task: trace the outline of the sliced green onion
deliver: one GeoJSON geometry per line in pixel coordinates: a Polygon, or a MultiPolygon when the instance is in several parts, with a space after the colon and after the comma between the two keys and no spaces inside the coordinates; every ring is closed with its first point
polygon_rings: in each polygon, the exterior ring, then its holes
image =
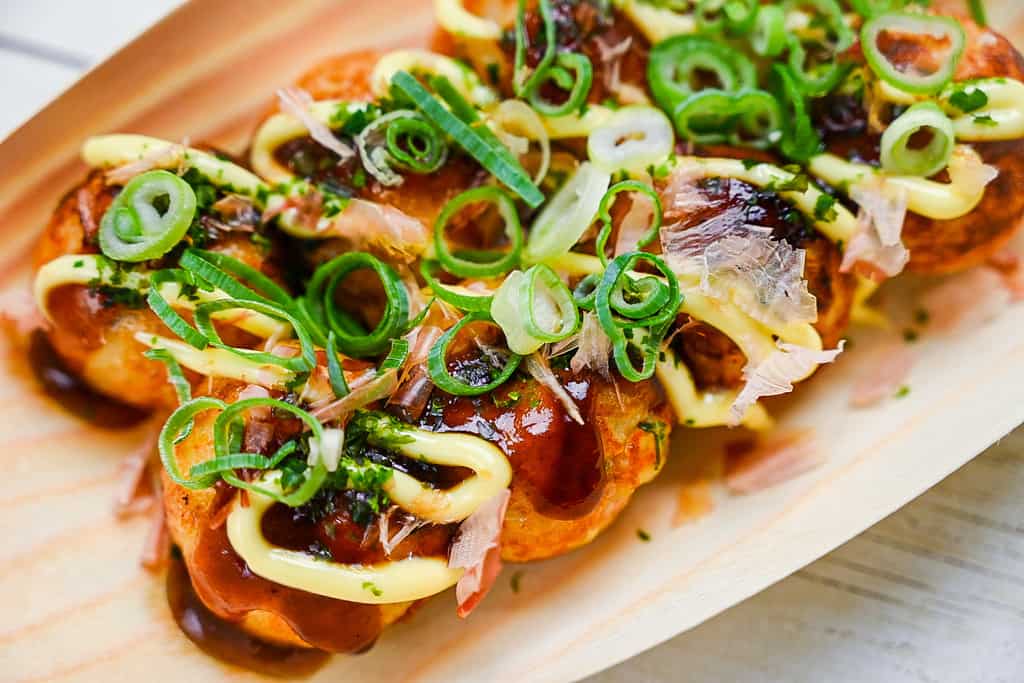
{"type": "Polygon", "coordinates": [[[734,35],[748,32],[753,25],[758,7],[758,0],[700,0],[697,4],[695,11],[698,29],[702,33],[716,35],[726,31],[734,35]]]}
{"type": "Polygon", "coordinates": [[[850,4],[854,11],[866,19],[869,19],[878,14],[895,10],[901,9],[905,4],[904,0],[850,0],[850,4]]]}
{"type": "Polygon", "coordinates": [[[750,38],[751,47],[756,54],[763,57],[775,57],[781,54],[787,44],[787,34],[785,24],[785,12],[782,7],[774,5],[761,5],[758,9],[750,38]]]}
{"type": "Polygon", "coordinates": [[[191,400],[191,387],[184,374],[178,361],[174,358],[172,354],[165,349],[159,348],[154,348],[146,351],[143,354],[146,358],[160,362],[164,364],[166,368],[168,376],[168,381],[174,389],[180,405],[185,403],[191,400]]]}
{"type": "Polygon", "coordinates": [[[880,158],[883,169],[896,175],[931,177],[946,167],[951,159],[956,140],[953,123],[934,102],[922,102],[912,106],[889,125],[881,137],[880,158]],[[909,145],[913,136],[925,130],[932,135],[926,147],[912,150],[909,145]]]}
{"type": "Polygon", "coordinates": [[[595,129],[588,137],[587,147],[589,160],[600,170],[611,173],[623,170],[635,174],[641,173],[653,165],[661,164],[672,152],[674,147],[672,124],[661,110],[647,106],[627,106],[613,112],[607,121],[595,129]]]}
{"type": "Polygon", "coordinates": [[[622,192],[639,192],[647,196],[652,201],[653,213],[651,224],[647,231],[640,237],[636,245],[637,250],[645,247],[658,237],[663,218],[663,210],[660,198],[656,192],[647,184],[634,180],[626,180],[613,185],[602,198],[598,212],[598,218],[602,221],[602,226],[597,236],[595,250],[603,265],[607,266],[606,246],[613,229],[613,223],[610,211],[618,194],[622,192]]]}
{"type": "Polygon", "coordinates": [[[117,261],[138,262],[159,258],[175,247],[185,236],[196,213],[197,201],[193,189],[175,174],[160,169],[143,173],[131,179],[114,200],[102,218],[98,235],[100,248],[104,255],[117,261]],[[156,201],[166,202],[166,208],[157,209],[156,201]]]}
{"type": "Polygon", "coordinates": [[[649,85],[656,101],[661,108],[670,112],[675,111],[681,102],[701,89],[704,84],[697,79],[698,72],[710,72],[716,77],[718,90],[730,92],[756,85],[756,73],[753,63],[738,50],[713,39],[701,36],[682,35],[672,37],[657,44],[651,49],[647,72],[649,85]]]}
{"type": "Polygon", "coordinates": [[[843,80],[853,65],[844,65],[833,60],[807,68],[807,52],[799,38],[791,36],[788,42],[789,49],[788,64],[800,87],[808,97],[822,97],[833,91],[843,80]]]}
{"type": "Polygon", "coordinates": [[[574,301],[581,310],[592,311],[594,307],[594,302],[597,288],[600,282],[601,274],[597,273],[590,273],[582,278],[577,284],[573,291],[574,301]]]}
{"type": "Polygon", "coordinates": [[[662,258],[645,252],[631,252],[612,259],[598,285],[594,297],[594,310],[602,327],[612,341],[613,355],[620,374],[629,381],[641,381],[653,376],[662,339],[671,321],[675,319],[683,299],[677,278],[662,258]],[[663,275],[664,279],[648,275],[635,278],[629,273],[638,260],[647,262],[663,275]],[[642,364],[638,370],[630,355],[630,347],[639,348],[642,364]]]}
{"type": "Polygon", "coordinates": [[[421,262],[420,271],[428,286],[437,298],[462,311],[473,312],[485,312],[490,310],[493,295],[478,295],[464,294],[453,290],[439,281],[436,275],[437,270],[440,269],[440,262],[428,259],[421,262]]]}
{"type": "Polygon", "coordinates": [[[227,351],[256,363],[276,365],[297,373],[311,371],[316,365],[315,347],[307,331],[296,319],[282,308],[270,303],[236,299],[223,299],[199,304],[193,312],[196,326],[207,339],[210,345],[227,351]],[[220,311],[238,309],[252,310],[287,323],[292,327],[300,343],[301,356],[287,358],[270,353],[233,347],[223,342],[211,320],[212,314],[220,311]]]}
{"type": "Polygon", "coordinates": [[[601,200],[608,188],[611,178],[609,173],[598,168],[593,164],[584,161],[577,169],[575,173],[550,200],[533,222],[523,253],[523,261],[530,264],[544,261],[565,254],[577,243],[593,222],[599,209],[601,200]]]}
{"type": "Polygon", "coordinates": [[[509,379],[520,364],[521,356],[513,353],[508,357],[503,368],[496,374],[492,373],[491,381],[478,385],[471,384],[452,375],[448,368],[447,352],[449,346],[463,328],[469,324],[485,322],[495,324],[487,313],[469,313],[443,334],[431,349],[428,356],[428,373],[434,384],[447,393],[460,396],[471,396],[483,394],[493,390],[509,379]]]}
{"type": "Polygon", "coordinates": [[[179,263],[181,267],[197,274],[205,281],[235,298],[268,302],[287,307],[294,303],[292,297],[272,279],[253,267],[229,255],[222,253],[189,248],[184,251],[179,263]],[[240,282],[247,282],[259,291],[254,291],[240,282]]]}
{"type": "Polygon", "coordinates": [[[589,58],[579,53],[559,53],[556,58],[554,64],[538,74],[531,89],[525,95],[533,108],[545,116],[554,117],[567,115],[579,109],[585,104],[592,85],[593,71],[589,58]],[[569,91],[565,101],[559,104],[550,102],[542,95],[543,85],[552,81],[560,90],[569,91]]]}
{"type": "Polygon", "coordinates": [[[491,186],[483,186],[466,191],[455,197],[444,206],[435,223],[433,241],[435,256],[447,272],[460,277],[493,277],[509,271],[518,265],[523,242],[523,231],[512,199],[499,188],[491,186]],[[446,226],[465,206],[479,202],[489,202],[495,205],[504,223],[504,231],[509,241],[509,250],[504,252],[484,252],[476,255],[477,259],[471,260],[458,256],[449,249],[445,235],[446,226]]]}
{"type": "Polygon", "coordinates": [[[226,406],[218,416],[213,424],[212,433],[214,449],[214,454],[218,457],[229,455],[236,452],[236,448],[231,437],[231,432],[234,425],[240,424],[244,425],[242,418],[247,411],[257,408],[270,408],[276,413],[286,413],[303,422],[306,428],[311,431],[310,439],[321,439],[323,435],[323,428],[320,422],[307,411],[290,403],[281,400],[268,397],[256,397],[237,401],[226,406]]]}
{"type": "Polygon", "coordinates": [[[556,56],[556,27],[551,7],[550,0],[538,0],[537,4],[542,23],[544,46],[544,52],[538,63],[531,72],[526,63],[528,36],[526,26],[526,0],[518,0],[515,28],[515,41],[513,86],[516,96],[522,98],[536,88],[538,82],[543,79],[549,66],[554,63],[556,56]]]}
{"type": "Polygon", "coordinates": [[[414,173],[425,174],[434,172],[443,165],[447,156],[447,146],[438,131],[429,123],[417,115],[413,117],[401,117],[391,123],[386,130],[386,140],[388,152],[400,166],[414,173]]]}
{"type": "Polygon", "coordinates": [[[177,282],[184,292],[187,288],[201,286],[208,286],[192,274],[186,271],[175,269],[164,269],[153,273],[150,277],[150,286],[147,296],[147,302],[150,308],[173,333],[195,348],[202,350],[208,345],[208,340],[179,315],[160,293],[161,285],[170,282],[177,282]]]}
{"type": "Polygon", "coordinates": [[[738,114],[735,101],[731,93],[716,89],[708,89],[694,94],[682,101],[673,113],[676,128],[680,136],[697,143],[706,145],[719,144],[729,141],[730,131],[735,129],[738,114]]]}
{"type": "Polygon", "coordinates": [[[909,93],[927,95],[937,93],[952,79],[965,47],[966,39],[963,27],[955,20],[948,17],[897,12],[890,12],[876,16],[865,23],[861,30],[861,44],[866,59],[873,72],[880,78],[894,87],[909,93]],[[941,60],[937,69],[929,73],[916,70],[915,65],[894,64],[878,45],[879,38],[886,32],[898,34],[907,34],[935,39],[946,39],[950,43],[945,55],[933,55],[936,59],[941,60]]]}
{"type": "Polygon", "coordinates": [[[579,313],[571,293],[553,270],[542,264],[536,264],[525,272],[515,271],[509,274],[495,294],[490,311],[491,317],[504,331],[508,347],[515,353],[523,356],[531,354],[544,344],[560,341],[575,333],[579,323],[579,313]]]}
{"type": "Polygon", "coordinates": [[[511,159],[507,149],[494,143],[492,138],[485,139],[473,128],[450,112],[412,76],[401,70],[392,78],[392,83],[398,90],[411,99],[424,116],[453,139],[486,170],[532,207],[538,207],[544,200],[543,194],[523,168],[511,159]]]}
{"type": "Polygon", "coordinates": [[[204,489],[214,485],[219,477],[214,473],[194,479],[184,477],[178,465],[175,450],[176,444],[182,439],[182,435],[190,431],[195,417],[201,413],[211,410],[225,410],[227,403],[215,398],[205,396],[192,399],[178,407],[169,417],[162,428],[158,440],[158,449],[161,461],[168,475],[176,484],[191,490],[204,489]]]}
{"type": "Polygon", "coordinates": [[[781,108],[777,99],[768,92],[757,89],[747,89],[734,94],[734,107],[738,117],[735,122],[735,129],[729,134],[729,143],[736,146],[744,146],[760,149],[766,149],[777,144],[783,135],[784,123],[781,108]]]}
{"type": "Polygon", "coordinates": [[[346,381],[341,363],[339,359],[336,336],[334,332],[329,331],[325,351],[326,352],[329,381],[336,398],[341,398],[347,395],[350,391],[346,381]]]}
{"type": "Polygon", "coordinates": [[[391,347],[387,355],[377,368],[377,373],[382,374],[390,370],[397,369],[401,367],[408,356],[410,346],[408,340],[400,338],[392,340],[391,347]]]}
{"type": "Polygon", "coordinates": [[[776,63],[772,68],[771,77],[775,94],[783,109],[783,119],[785,125],[779,147],[784,155],[798,162],[804,162],[819,152],[821,140],[813,125],[808,111],[805,93],[801,90],[788,67],[776,63]]]}
{"type": "Polygon", "coordinates": [[[987,16],[984,4],[984,0],[968,0],[969,9],[973,20],[981,27],[985,27],[988,25],[987,16]]]}
{"type": "Polygon", "coordinates": [[[342,254],[319,266],[307,286],[305,311],[318,326],[335,334],[338,348],[345,354],[352,357],[363,357],[377,355],[387,348],[391,340],[404,334],[409,325],[409,304],[408,293],[398,273],[389,265],[364,251],[342,254]],[[374,270],[381,283],[386,299],[384,311],[376,327],[368,333],[347,313],[338,307],[336,295],[338,286],[353,272],[362,269],[374,270]]]}
{"type": "Polygon", "coordinates": [[[299,507],[309,502],[320,489],[327,477],[328,473],[325,466],[321,463],[306,470],[306,477],[301,486],[291,493],[283,494],[244,480],[231,473],[223,473],[222,478],[233,487],[250,491],[261,494],[289,507],[299,507]]]}

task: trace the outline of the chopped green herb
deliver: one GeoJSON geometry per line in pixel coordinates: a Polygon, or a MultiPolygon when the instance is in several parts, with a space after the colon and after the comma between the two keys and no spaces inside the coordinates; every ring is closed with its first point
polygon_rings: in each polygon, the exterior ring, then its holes
{"type": "Polygon", "coordinates": [[[84,263],[84,261],[80,259],[74,262],[73,265],[74,268],[79,268],[83,267],[84,263]]]}
{"type": "Polygon", "coordinates": [[[919,325],[924,325],[928,323],[930,319],[930,314],[925,308],[921,308],[916,310],[914,314],[914,318],[915,322],[919,325]]]}
{"type": "Polygon", "coordinates": [[[906,396],[910,393],[910,386],[904,385],[898,389],[894,395],[895,398],[902,398],[906,396]]]}
{"type": "Polygon", "coordinates": [[[980,89],[976,88],[969,90],[966,87],[953,93],[949,98],[950,103],[965,113],[969,113],[977,110],[988,104],[989,100],[988,96],[980,89]]]}
{"type": "Polygon", "coordinates": [[[519,593],[521,586],[521,582],[524,572],[520,570],[515,572],[511,577],[510,582],[510,587],[514,593],[519,593]]]}
{"type": "Polygon", "coordinates": [[[919,338],[919,333],[915,330],[911,328],[906,328],[903,333],[904,340],[909,343],[916,342],[919,338]]]}
{"type": "Polygon", "coordinates": [[[639,539],[644,542],[650,542],[651,538],[650,534],[646,531],[642,529],[638,529],[636,533],[639,539]]]}
{"type": "Polygon", "coordinates": [[[369,581],[364,581],[362,584],[362,588],[372,593],[375,597],[379,597],[383,595],[383,591],[376,586],[373,582],[369,581]]]}
{"type": "Polygon", "coordinates": [[[994,120],[991,116],[986,114],[987,115],[977,115],[973,117],[974,123],[985,126],[994,127],[998,126],[998,122],[994,120]]]}
{"type": "Polygon", "coordinates": [[[815,218],[820,221],[833,222],[837,216],[837,212],[835,208],[836,201],[834,197],[826,194],[821,194],[816,202],[814,212],[815,218]]]}

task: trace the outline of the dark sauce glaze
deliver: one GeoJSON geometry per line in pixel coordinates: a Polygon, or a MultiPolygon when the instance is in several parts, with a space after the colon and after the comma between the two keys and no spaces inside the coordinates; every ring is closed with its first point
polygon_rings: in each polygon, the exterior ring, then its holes
{"type": "Polygon", "coordinates": [[[283,647],[269,644],[253,637],[234,624],[218,617],[206,607],[194,591],[185,564],[176,552],[169,566],[166,581],[167,600],[172,614],[181,631],[204,652],[225,663],[272,677],[293,679],[309,677],[325,664],[330,655],[319,650],[283,647]]]}
{"type": "Polygon", "coordinates": [[[200,532],[190,563],[192,582],[200,599],[217,616],[228,621],[237,622],[250,612],[260,610],[278,615],[304,641],[314,647],[329,652],[357,653],[369,649],[379,636],[383,628],[380,610],[377,606],[341,601],[276,584],[253,574],[231,546],[224,524],[215,529],[204,528],[200,532]]]}
{"type": "MultiPolygon", "coordinates": [[[[587,515],[600,500],[604,482],[604,460],[594,428],[590,424],[579,425],[569,417],[562,405],[550,391],[532,380],[514,379],[490,395],[478,398],[458,397],[437,391],[427,412],[420,421],[421,427],[441,432],[460,432],[478,435],[498,445],[510,459],[516,484],[527,493],[539,513],[554,519],[574,519],[587,515]]],[[[593,389],[590,378],[564,373],[560,380],[577,403],[586,423],[591,411],[593,389]]]]}
{"type": "Polygon", "coordinates": [[[96,392],[69,370],[52,346],[45,332],[41,330],[31,332],[27,354],[28,365],[44,393],[68,412],[98,427],[110,429],[126,428],[139,423],[147,417],[146,411],[124,404],[96,392]]]}
{"type": "Polygon", "coordinates": [[[859,96],[843,94],[835,94],[816,100],[813,104],[812,118],[828,152],[854,162],[878,166],[880,155],[880,136],[870,133],[868,123],[868,115],[859,96]]]}

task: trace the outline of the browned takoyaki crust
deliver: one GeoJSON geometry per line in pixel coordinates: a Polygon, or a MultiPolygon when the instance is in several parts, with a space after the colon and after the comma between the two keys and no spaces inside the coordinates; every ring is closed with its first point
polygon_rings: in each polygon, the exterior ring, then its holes
{"type": "MultiPolygon", "coordinates": [[[[807,281],[809,292],[816,297],[818,314],[814,327],[821,337],[824,348],[834,348],[847,327],[853,303],[855,280],[853,275],[839,272],[842,256],[838,247],[814,229],[805,216],[775,193],[759,189],[740,180],[725,178],[711,178],[694,182],[698,198],[687,202],[685,213],[666,202],[666,224],[675,223],[681,229],[695,227],[727,211],[741,209],[745,214],[747,224],[772,228],[774,239],[786,240],[793,247],[805,250],[804,277],[807,281]]],[[[742,385],[742,371],[748,361],[732,339],[706,323],[681,315],[678,324],[681,328],[672,338],[673,347],[690,370],[699,388],[733,388],[742,385]]],[[[727,148],[713,148],[703,152],[713,156],[734,156],[734,151],[727,148]]]]}
{"type": "Polygon", "coordinates": [[[652,381],[632,383],[617,377],[614,383],[588,371],[577,375],[565,370],[556,373],[564,387],[575,400],[585,421],[581,426],[572,420],[554,393],[530,378],[517,378],[488,396],[477,398],[457,397],[437,392],[420,422],[425,429],[474,433],[496,443],[507,454],[513,469],[511,496],[501,536],[502,559],[519,563],[556,556],[589,543],[617,517],[638,487],[654,478],[665,460],[672,420],[652,381]]]}
{"type": "MultiPolygon", "coordinates": [[[[142,354],[147,348],[135,339],[135,334],[142,333],[174,336],[146,305],[143,297],[133,292],[106,287],[93,287],[75,284],[59,287],[50,294],[48,305],[53,321],[47,332],[50,342],[69,370],[79,376],[96,391],[125,403],[145,409],[173,408],[177,401],[173,387],[168,384],[166,370],[161,363],[147,359],[142,354]]],[[[81,184],[67,193],[59,203],[35,250],[34,262],[37,269],[57,257],[69,254],[99,254],[97,236],[100,220],[121,188],[105,183],[102,171],[92,171],[81,184]]],[[[266,249],[252,241],[250,233],[240,232],[211,233],[207,248],[228,254],[272,275],[276,272],[268,261],[266,249]]],[[[227,341],[243,343],[248,335],[233,336],[231,330],[225,329],[227,341]]]]}
{"type": "MultiPolygon", "coordinates": [[[[278,644],[350,653],[364,650],[374,642],[384,628],[401,617],[414,603],[371,605],[341,601],[276,584],[253,574],[231,546],[224,524],[228,506],[236,504],[237,491],[222,484],[210,489],[188,490],[178,485],[163,473],[163,502],[172,541],[180,548],[197,595],[216,616],[236,623],[255,637],[278,644]]],[[[367,564],[386,560],[377,523],[361,524],[353,520],[347,495],[359,495],[349,491],[344,494],[319,494],[307,505],[293,509],[276,503],[263,518],[263,535],[274,545],[315,554],[325,559],[351,564],[367,564]]],[[[430,525],[413,532],[393,549],[391,557],[446,556],[454,529],[452,525],[430,525]]],[[[269,454],[301,428],[292,420],[273,416],[246,423],[246,448],[269,454]]],[[[213,456],[212,428],[215,413],[199,414],[191,435],[177,447],[177,459],[182,470],[213,456]]],[[[232,381],[214,380],[211,394],[230,403],[236,400],[244,385],[232,381]]]]}
{"type": "MultiPolygon", "coordinates": [[[[1024,139],[1005,141],[972,143],[982,160],[999,171],[998,177],[987,186],[983,199],[975,209],[965,216],[950,220],[937,220],[909,213],[903,226],[902,239],[911,254],[907,269],[915,272],[937,274],[959,271],[983,263],[1009,241],[1020,225],[1024,210],[1024,194],[1018,190],[1024,181],[1024,139]]],[[[847,95],[835,95],[820,101],[815,108],[815,120],[828,151],[839,156],[876,165],[879,158],[880,133],[870,129],[866,109],[860,98],[847,95]]],[[[967,40],[963,56],[954,76],[955,81],[994,77],[1006,77],[1024,81],[1024,58],[1005,37],[990,29],[982,28],[966,17],[958,17],[965,29],[967,40]]],[[[919,55],[927,58],[929,45],[902,39],[887,52],[896,63],[914,63],[919,55]]],[[[859,46],[855,46],[847,57],[859,63],[864,62],[859,46]]],[[[942,171],[935,180],[948,181],[947,171],[942,171]]]]}

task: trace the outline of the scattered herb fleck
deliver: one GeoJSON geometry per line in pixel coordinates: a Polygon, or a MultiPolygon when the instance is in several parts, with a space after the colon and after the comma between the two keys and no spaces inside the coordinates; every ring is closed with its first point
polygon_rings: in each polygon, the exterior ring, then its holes
{"type": "Polygon", "coordinates": [[[650,534],[646,531],[642,529],[637,529],[636,535],[641,541],[646,542],[650,542],[651,538],[650,534]]]}

